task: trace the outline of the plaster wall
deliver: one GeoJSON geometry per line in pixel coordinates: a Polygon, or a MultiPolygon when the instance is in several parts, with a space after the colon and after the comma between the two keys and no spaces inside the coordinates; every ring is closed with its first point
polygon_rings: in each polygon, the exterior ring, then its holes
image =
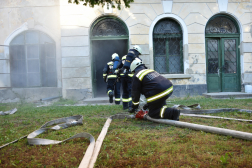
{"type": "MultiPolygon", "coordinates": [[[[81,69],[86,70],[85,72],[91,72],[91,63],[92,59],[90,53],[89,33],[91,24],[98,18],[104,16],[114,16],[121,19],[128,26],[129,32],[130,48],[134,45],[139,45],[143,50],[143,54],[141,57],[148,67],[153,68],[153,49],[152,38],[153,24],[166,17],[177,20],[181,26],[185,35],[183,36],[184,46],[184,74],[170,75],[163,75],[173,81],[173,85],[206,85],[206,64],[205,41],[205,28],[208,21],[214,15],[222,13],[230,16],[237,20],[241,30],[241,43],[247,43],[243,46],[251,45],[251,10],[252,4],[250,1],[236,0],[225,1],[207,0],[173,0],[167,4],[159,0],[146,1],[140,0],[136,0],[132,3],[130,8],[125,8],[123,5],[121,10],[114,9],[104,12],[103,8],[97,6],[93,9],[80,5],[67,4],[65,0],[61,0],[61,13],[62,45],[62,50],[68,53],[62,57],[73,57],[77,59],[88,61],[88,64],[82,63],[82,66],[77,65],[73,60],[68,63],[74,67],[63,66],[63,90],[75,87],[75,89],[80,88],[92,90],[92,83],[87,83],[84,88],[80,85],[84,84],[80,82],[74,85],[68,81],[75,81],[77,82],[75,78],[91,80],[93,74],[89,73],[83,76],[81,69]],[[79,41],[76,45],[70,42],[77,40],[80,36],[83,40],[87,38],[87,43],[79,41]],[[78,52],[73,50],[75,49],[81,50],[86,52],[78,52]],[[167,5],[173,5],[168,8],[167,5]]],[[[250,52],[241,56],[242,83],[245,82],[244,77],[251,72],[250,52]]]]}

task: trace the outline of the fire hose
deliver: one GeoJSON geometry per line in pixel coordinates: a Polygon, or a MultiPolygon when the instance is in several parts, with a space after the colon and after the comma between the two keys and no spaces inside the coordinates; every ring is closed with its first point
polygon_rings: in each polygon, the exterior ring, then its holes
{"type": "MultiPolygon", "coordinates": [[[[27,136],[24,136],[17,140],[11,142],[0,147],[0,149],[23,138],[27,137],[29,145],[41,145],[58,144],[66,141],[71,139],[83,137],[89,139],[90,143],[80,164],[78,168],[93,168],[97,158],[104,139],[108,130],[109,126],[113,119],[126,119],[124,118],[134,119],[132,118],[145,119],[154,122],[167,124],[182,127],[188,128],[196,130],[201,130],[207,132],[230,136],[243,139],[252,141],[252,133],[250,133],[221,128],[214,127],[208,126],[177,121],[165,119],[154,119],[148,116],[148,111],[141,110],[134,115],[123,114],[119,114],[115,115],[109,117],[105,123],[99,136],[96,142],[94,138],[91,134],[83,132],[75,135],[67,139],[60,141],[38,138],[34,138],[44,132],[50,130],[58,130],[62,129],[79,124],[83,124],[83,116],[80,115],[62,118],[50,121],[41,126],[39,129],[31,133],[27,136]]],[[[181,110],[181,115],[189,116],[194,117],[217,118],[231,120],[229,119],[240,121],[252,122],[252,120],[248,120],[229,118],[212,116],[200,115],[195,115],[195,113],[198,114],[210,113],[223,112],[238,111],[251,113],[252,110],[240,109],[221,109],[199,110],[191,110],[189,106],[181,106],[179,107],[188,110],[181,110]]],[[[197,107],[197,103],[195,106],[190,106],[193,108],[197,107]]]]}

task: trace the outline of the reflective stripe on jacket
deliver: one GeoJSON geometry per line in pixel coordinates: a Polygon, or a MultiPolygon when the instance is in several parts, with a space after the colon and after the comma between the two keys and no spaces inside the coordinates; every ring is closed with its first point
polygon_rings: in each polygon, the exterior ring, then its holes
{"type": "Polygon", "coordinates": [[[135,107],[133,108],[137,108],[140,99],[140,95],[143,94],[146,98],[148,104],[151,104],[160,99],[168,95],[173,92],[173,86],[171,82],[157,72],[151,69],[147,69],[143,66],[139,67],[137,67],[135,74],[132,79],[132,102],[135,107]]]}

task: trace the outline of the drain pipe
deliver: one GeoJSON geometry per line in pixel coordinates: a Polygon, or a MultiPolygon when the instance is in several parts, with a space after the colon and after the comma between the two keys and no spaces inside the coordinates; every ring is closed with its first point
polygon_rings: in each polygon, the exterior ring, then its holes
{"type": "Polygon", "coordinates": [[[63,97],[61,96],[53,96],[55,97],[51,97],[40,99],[40,101],[45,101],[51,100],[63,97]]]}
{"type": "Polygon", "coordinates": [[[165,119],[154,119],[150,117],[147,114],[147,120],[159,123],[161,123],[175,126],[188,128],[196,130],[202,131],[219,134],[223,135],[230,136],[238,138],[252,141],[252,133],[250,133],[238,131],[227,129],[214,127],[202,125],[189,123],[185,122],[171,120],[165,119]]]}

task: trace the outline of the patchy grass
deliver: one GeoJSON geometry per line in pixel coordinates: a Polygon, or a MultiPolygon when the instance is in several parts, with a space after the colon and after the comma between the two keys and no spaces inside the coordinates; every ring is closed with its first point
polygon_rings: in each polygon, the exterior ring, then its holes
{"type": "MultiPolygon", "coordinates": [[[[95,167],[106,167],[184,167],[252,167],[252,141],[243,140],[231,137],[214,134],[166,125],[143,120],[129,119],[120,120],[115,118],[111,124],[102,146],[95,167]]],[[[84,118],[83,125],[75,126],[65,129],[57,131],[50,131],[39,136],[41,138],[57,140],[63,140],[81,132],[87,132],[93,135],[97,139],[105,122],[107,117],[122,112],[122,106],[111,105],[107,106],[57,106],[58,104],[65,103],[63,99],[57,104],[56,102],[53,106],[37,108],[34,104],[0,104],[0,111],[6,111],[16,107],[18,110],[14,115],[0,116],[0,146],[30,133],[37,129],[45,123],[53,119],[76,115],[83,115],[84,118]]],[[[27,140],[23,139],[0,150],[0,167],[40,167],[44,168],[61,167],[78,167],[82,159],[89,144],[89,140],[82,138],[78,138],[58,145],[38,146],[32,146],[28,145],[27,140]]],[[[199,97],[188,97],[184,98],[169,99],[167,103],[170,107],[175,104],[191,105],[189,104],[199,103],[203,109],[222,108],[231,108],[252,109],[252,99],[228,99],[224,100],[199,97]]],[[[206,119],[181,116],[180,121],[231,129],[252,133],[252,127],[251,123],[235,121],[228,121],[220,119],[206,119]]],[[[252,120],[252,113],[231,112],[226,113],[210,114],[226,117],[248,119],[252,120]]]]}

